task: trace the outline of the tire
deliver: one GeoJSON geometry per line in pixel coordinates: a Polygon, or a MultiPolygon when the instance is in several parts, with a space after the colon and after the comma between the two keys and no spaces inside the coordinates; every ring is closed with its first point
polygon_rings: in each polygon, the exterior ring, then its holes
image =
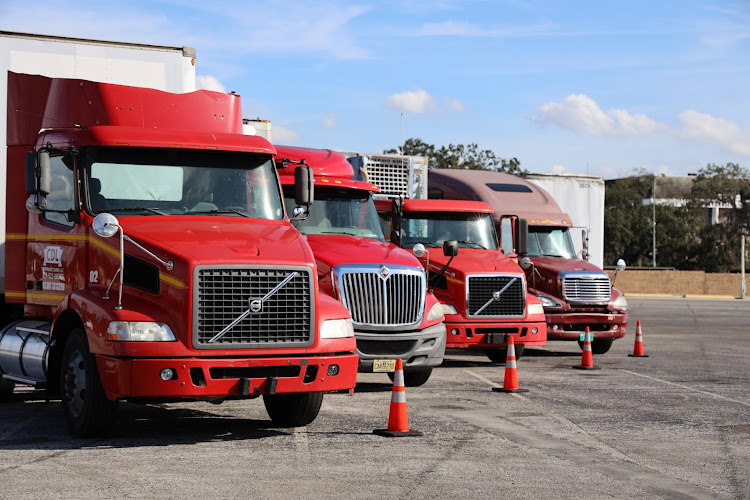
{"type": "MultiPolygon", "coordinates": [[[[485,353],[490,360],[495,363],[505,364],[507,357],[507,348],[498,349],[486,350],[485,353]]],[[[515,356],[517,360],[521,358],[524,352],[525,346],[523,345],[514,345],[515,356]]]]}
{"type": "MultiPolygon", "coordinates": [[[[604,354],[609,351],[613,343],[614,339],[610,338],[602,338],[600,339],[594,339],[591,344],[592,354],[604,354]]],[[[583,349],[584,342],[578,341],[580,348],[583,349]]]]}
{"type": "MultiPolygon", "coordinates": [[[[430,377],[432,372],[432,368],[420,370],[410,371],[404,371],[404,383],[406,387],[416,387],[424,385],[430,377]]],[[[394,373],[389,371],[388,376],[392,382],[394,378],[394,373]]]]}
{"type": "Polygon", "coordinates": [[[0,402],[3,402],[9,400],[14,390],[15,384],[14,382],[0,378],[0,402]]]}
{"type": "Polygon", "coordinates": [[[274,423],[281,427],[298,427],[307,425],[313,422],[316,418],[319,412],[323,398],[323,392],[312,392],[308,393],[298,393],[271,395],[264,395],[263,399],[266,410],[269,416],[274,423]]]}
{"type": "Polygon", "coordinates": [[[95,358],[89,351],[88,344],[84,331],[79,328],[73,329],[65,344],[60,370],[60,387],[62,407],[71,433],[78,437],[89,437],[102,434],[105,428],[111,425],[110,418],[116,408],[116,402],[111,401],[107,398],[101,385],[95,358]]]}

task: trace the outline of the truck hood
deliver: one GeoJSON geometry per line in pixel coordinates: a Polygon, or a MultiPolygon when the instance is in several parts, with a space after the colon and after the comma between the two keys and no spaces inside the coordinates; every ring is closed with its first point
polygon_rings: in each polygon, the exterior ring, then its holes
{"type": "MultiPolygon", "coordinates": [[[[122,217],[120,223],[124,229],[124,234],[137,241],[159,257],[165,259],[182,256],[188,260],[197,260],[196,264],[231,264],[262,263],[298,265],[309,260],[302,238],[290,224],[282,221],[270,221],[239,217],[195,216],[163,217],[145,216],[143,217],[122,217]]],[[[127,252],[129,243],[125,242],[127,252]]]]}
{"type": "Polygon", "coordinates": [[[370,238],[344,235],[308,235],[307,240],[319,265],[319,270],[325,273],[325,267],[330,268],[343,264],[362,264],[366,263],[400,265],[422,268],[415,256],[406,250],[400,248],[395,245],[370,238]],[[320,267],[320,262],[326,265],[320,267]]]}
{"type": "Polygon", "coordinates": [[[603,273],[601,269],[594,265],[585,261],[576,259],[568,259],[549,257],[532,257],[531,259],[538,271],[544,270],[553,273],[557,274],[568,271],[586,271],[590,272],[603,273]]]}
{"type": "MultiPolygon", "coordinates": [[[[519,266],[509,258],[500,252],[486,250],[474,249],[460,248],[458,254],[453,260],[446,272],[448,272],[463,276],[480,273],[490,273],[495,272],[520,275],[524,273],[519,266]]],[[[429,249],[430,263],[431,270],[434,272],[442,269],[450,259],[443,254],[442,249],[429,249]]]]}

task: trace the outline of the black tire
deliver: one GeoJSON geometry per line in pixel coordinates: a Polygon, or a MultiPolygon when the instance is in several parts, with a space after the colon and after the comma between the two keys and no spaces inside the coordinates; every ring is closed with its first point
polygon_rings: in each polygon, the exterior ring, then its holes
{"type": "MultiPolygon", "coordinates": [[[[596,355],[604,354],[609,351],[613,343],[614,339],[610,338],[602,338],[600,339],[595,339],[591,342],[592,354],[598,354],[596,355]]],[[[579,340],[578,343],[581,349],[583,349],[584,342],[579,340]]]]}
{"type": "Polygon", "coordinates": [[[89,437],[102,434],[104,430],[111,425],[110,418],[116,408],[116,402],[111,401],[107,398],[101,385],[95,358],[89,351],[87,339],[83,330],[78,328],[72,331],[65,345],[60,370],[60,387],[62,407],[71,433],[78,437],[89,437]]]}
{"type": "Polygon", "coordinates": [[[281,427],[298,427],[307,425],[313,422],[316,418],[319,412],[323,398],[323,392],[312,392],[308,393],[297,393],[270,395],[264,395],[263,399],[266,410],[269,416],[274,423],[281,427]]]}
{"type": "Polygon", "coordinates": [[[0,378],[0,402],[3,402],[9,400],[14,390],[15,384],[14,382],[0,378]]]}
{"type": "MultiPolygon", "coordinates": [[[[498,349],[486,350],[485,353],[490,360],[495,363],[505,364],[507,357],[507,348],[498,349]]],[[[514,345],[515,356],[517,360],[521,358],[523,354],[525,349],[525,345],[514,345]]]]}
{"type": "MultiPolygon", "coordinates": [[[[428,368],[430,369],[426,369],[411,371],[404,371],[404,383],[406,387],[416,387],[424,385],[430,377],[432,372],[432,368],[428,368]]],[[[394,373],[389,371],[388,376],[392,382],[394,378],[394,373]]]]}

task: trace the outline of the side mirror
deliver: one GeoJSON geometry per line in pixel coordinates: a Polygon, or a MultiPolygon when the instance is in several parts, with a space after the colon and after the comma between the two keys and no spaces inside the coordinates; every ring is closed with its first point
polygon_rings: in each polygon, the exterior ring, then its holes
{"type": "Polygon", "coordinates": [[[47,151],[30,151],[26,153],[25,162],[25,186],[27,194],[36,194],[41,196],[45,196],[49,194],[51,190],[51,177],[50,156],[47,151]]]}
{"type": "Polygon", "coordinates": [[[516,232],[515,230],[516,239],[515,243],[516,253],[519,255],[524,255],[528,253],[528,242],[529,238],[528,223],[527,219],[520,217],[516,218],[516,232]]]}
{"type": "Polygon", "coordinates": [[[625,269],[626,268],[626,264],[624,260],[622,259],[618,259],[616,266],[617,271],[621,271],[625,269]]]}
{"type": "Polygon", "coordinates": [[[521,268],[525,270],[530,268],[533,264],[530,258],[526,257],[524,257],[518,261],[521,268]]]}
{"type": "Polygon", "coordinates": [[[421,258],[426,253],[426,249],[422,243],[417,243],[413,248],[413,253],[417,258],[421,258]]]}
{"type": "Polygon", "coordinates": [[[109,213],[99,213],[94,219],[91,226],[94,232],[100,237],[107,238],[114,236],[117,232],[119,225],[118,219],[113,215],[109,213]]]}
{"type": "Polygon", "coordinates": [[[443,252],[446,257],[455,257],[458,253],[458,242],[455,240],[446,240],[443,245],[443,252]]]}
{"type": "Polygon", "coordinates": [[[304,206],[308,206],[312,204],[314,199],[314,180],[312,171],[313,170],[306,166],[298,166],[295,170],[295,201],[297,205],[304,206]]]}

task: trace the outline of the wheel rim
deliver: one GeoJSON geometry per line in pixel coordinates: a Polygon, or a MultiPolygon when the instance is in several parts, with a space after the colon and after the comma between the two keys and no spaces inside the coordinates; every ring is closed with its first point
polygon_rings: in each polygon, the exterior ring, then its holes
{"type": "Polygon", "coordinates": [[[64,397],[71,414],[76,417],[81,414],[85,401],[86,385],[85,381],[86,369],[84,359],[80,352],[75,351],[65,366],[64,373],[63,397],[64,397]]]}

